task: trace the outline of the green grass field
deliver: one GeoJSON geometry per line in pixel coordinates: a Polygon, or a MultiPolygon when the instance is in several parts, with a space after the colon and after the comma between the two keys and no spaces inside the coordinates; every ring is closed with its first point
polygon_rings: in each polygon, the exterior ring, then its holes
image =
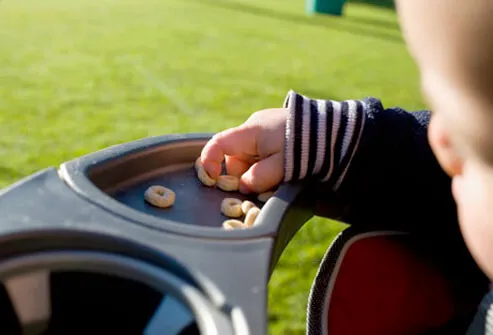
{"type": "MultiPolygon", "coordinates": [[[[0,3],[0,187],[38,170],[111,145],[160,134],[217,131],[241,123],[255,110],[282,105],[287,90],[292,89],[314,97],[336,99],[359,98],[371,95],[381,98],[386,106],[399,105],[410,110],[424,107],[419,92],[417,71],[404,46],[393,9],[366,4],[361,0],[348,4],[344,18],[322,17],[306,17],[302,0],[87,0],[81,1],[43,0],[5,0],[0,3]]],[[[284,253],[270,283],[269,305],[271,334],[304,334],[306,299],[318,263],[334,235],[343,228],[343,224],[315,218],[303,228],[284,253]]]]}

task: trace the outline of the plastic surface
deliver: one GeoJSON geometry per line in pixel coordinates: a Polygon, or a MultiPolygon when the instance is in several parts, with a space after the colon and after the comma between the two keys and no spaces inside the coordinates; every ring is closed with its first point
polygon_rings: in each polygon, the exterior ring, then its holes
{"type": "MultiPolygon", "coordinates": [[[[252,196],[248,197],[238,192],[225,192],[213,187],[209,187],[203,186],[197,178],[194,167],[189,164],[185,165],[170,165],[161,170],[158,176],[146,180],[141,182],[114,190],[108,194],[116,200],[140,212],[164,219],[182,224],[210,227],[222,229],[222,222],[228,218],[223,215],[220,210],[220,205],[224,198],[236,198],[242,200],[249,200],[255,202],[260,209],[264,204],[256,200],[256,196],[252,196]],[[174,191],[176,195],[176,200],[173,206],[166,208],[160,208],[150,205],[143,199],[143,195],[147,188],[154,185],[162,185],[174,191]]],[[[114,170],[118,170],[117,166],[114,170]]]]}
{"type": "Polygon", "coordinates": [[[276,195],[265,204],[268,216],[260,214],[257,220],[258,224],[251,229],[230,231],[224,231],[221,227],[222,221],[226,218],[220,214],[220,203],[224,197],[247,198],[236,192],[232,193],[202,186],[194,173],[193,165],[211,134],[190,134],[186,135],[169,135],[144,139],[108,148],[63,164],[60,169],[61,176],[77,193],[113,213],[140,224],[171,233],[199,237],[232,239],[237,238],[251,238],[276,235],[287,211],[302,191],[301,185],[283,185],[277,190],[276,195]],[[177,194],[176,205],[167,209],[153,208],[143,202],[143,193],[147,187],[156,183],[163,183],[163,186],[170,186],[177,194]]]}
{"type": "Polygon", "coordinates": [[[299,228],[313,215],[308,206],[310,199],[301,185],[282,185],[273,197],[265,203],[258,218],[259,224],[251,229],[227,231],[220,228],[223,219],[219,213],[219,204],[223,197],[233,194],[203,187],[195,177],[192,165],[211,134],[188,134],[149,138],[112,147],[65,163],[59,170],[50,168],[33,175],[0,192],[0,260],[42,251],[81,250],[116,253],[154,265],[172,273],[181,279],[195,286],[210,303],[228,314],[236,335],[262,335],[267,333],[267,283],[275,265],[286,245],[299,228]],[[173,186],[177,194],[176,207],[169,211],[146,207],[141,196],[142,189],[158,181],[173,186]]]}

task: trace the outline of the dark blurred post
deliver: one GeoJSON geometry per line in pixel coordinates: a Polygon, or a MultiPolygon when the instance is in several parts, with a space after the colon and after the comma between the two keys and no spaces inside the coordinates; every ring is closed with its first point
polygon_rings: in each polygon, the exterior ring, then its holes
{"type": "Polygon", "coordinates": [[[342,16],[344,4],[345,4],[346,0],[306,0],[306,9],[309,14],[326,14],[338,16],[342,16]]]}

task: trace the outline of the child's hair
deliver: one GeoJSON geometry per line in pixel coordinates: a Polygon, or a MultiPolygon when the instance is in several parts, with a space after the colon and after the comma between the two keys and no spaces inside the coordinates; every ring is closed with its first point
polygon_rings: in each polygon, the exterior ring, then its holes
{"type": "Polygon", "coordinates": [[[455,108],[478,119],[478,124],[487,125],[478,136],[478,141],[474,144],[476,152],[493,165],[493,0],[474,0],[470,1],[456,0],[397,0],[397,9],[401,18],[404,34],[411,38],[412,42],[409,47],[420,67],[424,89],[432,108],[440,109],[455,108]]]}

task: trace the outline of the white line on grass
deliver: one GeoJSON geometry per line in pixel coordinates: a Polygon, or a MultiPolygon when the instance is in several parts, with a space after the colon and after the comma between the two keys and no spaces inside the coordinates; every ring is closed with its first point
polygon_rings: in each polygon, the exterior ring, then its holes
{"type": "Polygon", "coordinates": [[[168,99],[182,112],[189,115],[197,115],[197,112],[186,103],[184,98],[181,97],[176,90],[166,84],[166,83],[159,79],[143,66],[141,60],[131,59],[128,56],[119,58],[125,62],[130,63],[137,72],[149,82],[152,86],[168,99]]]}

